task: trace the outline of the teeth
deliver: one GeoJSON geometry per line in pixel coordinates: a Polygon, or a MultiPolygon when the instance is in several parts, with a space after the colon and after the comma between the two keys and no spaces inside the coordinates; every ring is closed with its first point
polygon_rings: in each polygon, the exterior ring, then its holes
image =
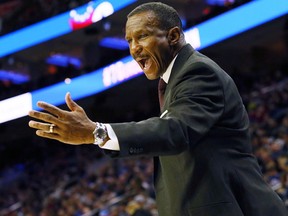
{"type": "Polygon", "coordinates": [[[145,69],[146,65],[146,60],[142,59],[140,62],[143,68],[145,69]]]}

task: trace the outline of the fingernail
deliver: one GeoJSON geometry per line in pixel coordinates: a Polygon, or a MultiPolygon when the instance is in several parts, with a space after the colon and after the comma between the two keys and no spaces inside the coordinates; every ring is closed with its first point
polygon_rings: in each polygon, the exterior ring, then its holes
{"type": "Polygon", "coordinates": [[[43,105],[44,104],[46,103],[42,101],[38,101],[37,104],[39,106],[43,105]]]}

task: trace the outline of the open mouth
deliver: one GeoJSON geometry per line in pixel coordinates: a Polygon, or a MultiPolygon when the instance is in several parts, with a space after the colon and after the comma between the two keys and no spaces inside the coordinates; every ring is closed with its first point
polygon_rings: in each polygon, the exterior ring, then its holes
{"type": "Polygon", "coordinates": [[[139,60],[138,59],[138,63],[140,66],[144,71],[150,68],[150,67],[152,63],[153,62],[149,59],[151,58],[144,58],[139,60]]]}
{"type": "Polygon", "coordinates": [[[138,61],[138,62],[143,70],[145,68],[145,66],[147,59],[142,59],[138,61]]]}

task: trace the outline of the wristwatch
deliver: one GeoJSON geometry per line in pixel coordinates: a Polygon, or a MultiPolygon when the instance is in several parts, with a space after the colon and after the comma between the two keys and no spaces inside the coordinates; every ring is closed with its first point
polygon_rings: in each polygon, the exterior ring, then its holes
{"type": "Polygon", "coordinates": [[[104,124],[97,122],[96,123],[96,127],[94,131],[93,130],[94,140],[94,144],[99,145],[101,146],[104,142],[108,135],[107,132],[107,130],[104,124]]]}

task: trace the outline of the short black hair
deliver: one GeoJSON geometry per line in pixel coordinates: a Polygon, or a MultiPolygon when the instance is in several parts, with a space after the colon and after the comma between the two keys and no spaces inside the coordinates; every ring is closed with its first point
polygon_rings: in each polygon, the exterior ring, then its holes
{"type": "Polygon", "coordinates": [[[170,6],[160,2],[148,2],[150,3],[145,3],[140,5],[130,12],[127,17],[128,18],[140,13],[150,11],[154,12],[159,22],[159,26],[158,27],[163,30],[168,30],[176,26],[181,30],[181,33],[183,30],[182,23],[178,13],[177,12],[174,8],[170,6]]]}

